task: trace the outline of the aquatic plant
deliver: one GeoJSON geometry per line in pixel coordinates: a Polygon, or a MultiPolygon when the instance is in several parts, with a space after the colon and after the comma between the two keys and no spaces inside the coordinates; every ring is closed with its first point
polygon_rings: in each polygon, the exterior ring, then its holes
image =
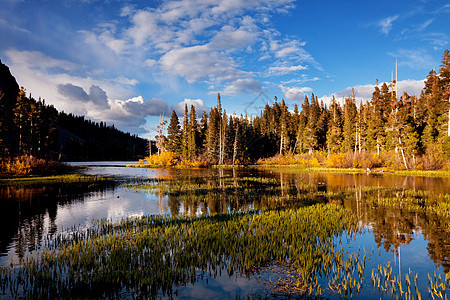
{"type": "Polygon", "coordinates": [[[114,179],[112,178],[74,174],[63,174],[65,175],[43,176],[12,178],[0,179],[0,185],[14,185],[25,186],[38,185],[70,183],[89,183],[114,181],[114,179]]]}
{"type": "Polygon", "coordinates": [[[87,231],[75,231],[69,236],[60,235],[53,241],[54,245],[33,257],[27,257],[20,268],[1,269],[0,288],[14,296],[19,295],[37,297],[57,295],[64,296],[83,296],[94,297],[108,294],[113,295],[123,289],[131,289],[133,295],[156,295],[160,293],[171,295],[175,286],[195,281],[198,275],[213,276],[226,272],[231,276],[235,271],[245,274],[276,261],[287,263],[295,268],[299,275],[296,279],[296,285],[307,295],[322,290],[317,279],[322,274],[326,274],[342,262],[343,249],[336,249],[336,239],[345,231],[349,233],[356,231],[356,219],[340,206],[330,204],[310,206],[302,208],[240,214],[218,215],[207,217],[179,217],[155,216],[124,220],[114,224],[103,220],[87,231]]]}

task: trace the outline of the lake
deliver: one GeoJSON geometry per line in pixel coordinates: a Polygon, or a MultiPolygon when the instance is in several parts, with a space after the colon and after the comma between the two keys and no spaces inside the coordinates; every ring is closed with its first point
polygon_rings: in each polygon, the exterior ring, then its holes
{"type": "MultiPolygon", "coordinates": [[[[450,272],[450,189],[450,178],[410,177],[368,174],[305,173],[292,168],[159,169],[129,168],[124,166],[130,162],[103,162],[83,163],[75,162],[71,165],[86,165],[77,171],[89,175],[115,177],[117,182],[91,186],[79,186],[73,187],[54,185],[28,187],[0,186],[0,266],[19,265],[20,259],[45,246],[47,237],[75,228],[88,228],[95,219],[106,219],[115,222],[122,219],[150,215],[174,215],[183,214],[199,216],[236,212],[261,211],[283,207],[293,201],[298,205],[302,199],[316,203],[335,203],[353,212],[357,216],[360,229],[357,233],[342,239],[347,253],[358,251],[367,255],[363,285],[368,286],[371,276],[371,271],[380,266],[388,266],[392,274],[401,278],[408,274],[413,278],[417,276],[417,287],[423,297],[428,296],[429,280],[428,275],[436,282],[450,272]],[[263,190],[253,183],[252,178],[259,179],[265,184],[263,190]]],[[[276,297],[297,296],[277,289],[269,284],[278,276],[285,276],[290,271],[276,265],[270,268],[263,268],[251,274],[234,274],[230,278],[225,271],[217,276],[199,276],[194,282],[176,286],[176,297],[203,299],[270,296],[276,297]]],[[[353,297],[378,299],[395,297],[376,288],[364,288],[353,297]]],[[[339,298],[339,295],[326,293],[322,295],[327,298],[339,298]]],[[[124,290],[122,297],[131,298],[132,294],[124,290]]]]}

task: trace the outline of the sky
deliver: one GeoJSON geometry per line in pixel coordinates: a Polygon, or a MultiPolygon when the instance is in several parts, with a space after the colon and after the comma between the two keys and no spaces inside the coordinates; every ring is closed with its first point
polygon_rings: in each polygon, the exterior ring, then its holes
{"type": "Polygon", "coordinates": [[[333,95],[341,102],[354,88],[357,101],[369,100],[376,83],[391,82],[398,64],[399,95],[405,90],[410,95],[420,95],[424,80],[432,69],[438,70],[445,49],[449,49],[450,33],[450,1],[427,0],[369,1],[306,0],[152,0],[148,1],[116,0],[0,0],[0,60],[8,66],[20,85],[36,99],[40,97],[60,110],[89,118],[95,121],[103,121],[120,129],[146,138],[154,136],[161,116],[169,118],[173,109],[182,118],[185,104],[194,105],[198,114],[217,105],[217,93],[221,94],[222,107],[229,113],[256,115],[268,102],[273,103],[274,97],[285,100],[290,109],[303,103],[305,96],[315,95],[327,104],[333,95]]]}

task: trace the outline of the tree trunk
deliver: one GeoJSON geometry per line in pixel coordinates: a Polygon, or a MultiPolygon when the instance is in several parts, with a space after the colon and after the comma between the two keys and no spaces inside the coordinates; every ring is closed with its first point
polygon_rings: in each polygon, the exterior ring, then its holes
{"type": "Polygon", "coordinates": [[[402,144],[402,142],[400,136],[399,137],[400,150],[402,155],[402,156],[405,168],[406,168],[407,171],[408,169],[408,168],[406,160],[403,149],[402,144]]]}

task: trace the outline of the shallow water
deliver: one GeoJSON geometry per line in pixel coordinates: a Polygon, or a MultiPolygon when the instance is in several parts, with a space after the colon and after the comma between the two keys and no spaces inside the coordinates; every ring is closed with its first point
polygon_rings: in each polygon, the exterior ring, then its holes
{"type": "MultiPolygon", "coordinates": [[[[230,202],[225,194],[222,201],[211,203],[195,199],[199,196],[196,190],[177,196],[131,188],[125,184],[156,177],[163,181],[210,181],[220,187],[229,178],[260,177],[276,179],[281,195],[300,195],[305,187],[320,194],[321,200],[338,203],[355,212],[364,231],[346,242],[345,246],[350,252],[359,250],[368,254],[366,269],[370,270],[380,265],[390,264],[393,274],[403,276],[408,273],[417,274],[422,296],[426,295],[429,274],[437,273],[445,277],[445,273],[450,271],[450,249],[449,220],[431,216],[421,211],[407,209],[403,205],[386,206],[376,202],[388,195],[387,190],[401,203],[408,193],[416,194],[423,191],[430,197],[446,200],[450,192],[450,178],[407,177],[360,174],[305,173],[290,170],[268,169],[145,169],[124,167],[130,162],[94,162],[78,171],[84,174],[116,177],[118,183],[93,188],[88,186],[72,188],[62,185],[52,185],[37,187],[0,187],[0,265],[7,266],[18,263],[21,257],[41,247],[46,237],[74,226],[89,226],[94,219],[104,218],[115,221],[125,218],[153,214],[204,214],[226,212],[233,210],[263,208],[264,203],[230,202]],[[328,195],[345,195],[333,197],[327,200],[328,195]]],[[[228,276],[225,271],[223,276],[199,278],[196,283],[178,287],[176,297],[181,298],[213,299],[220,295],[225,298],[257,294],[272,295],[272,291],[266,288],[268,279],[273,273],[252,274],[249,278],[240,275],[228,276]]],[[[361,292],[358,297],[380,299],[380,295],[369,289],[361,292]]]]}

